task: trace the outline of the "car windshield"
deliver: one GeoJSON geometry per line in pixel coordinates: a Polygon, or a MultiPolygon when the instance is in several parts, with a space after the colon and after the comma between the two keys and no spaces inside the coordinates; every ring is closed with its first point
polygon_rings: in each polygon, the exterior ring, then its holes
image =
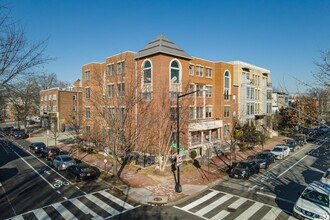
{"type": "Polygon", "coordinates": [[[294,144],[294,142],[293,141],[289,141],[285,144],[289,146],[295,145],[294,144]]]}
{"type": "Polygon", "coordinates": [[[59,151],[58,149],[50,149],[52,153],[55,153],[59,151]]]}
{"type": "Polygon", "coordinates": [[[44,147],[46,145],[43,143],[35,143],[35,147],[36,146],[44,147]]]}
{"type": "Polygon", "coordinates": [[[251,164],[242,162],[238,164],[237,167],[240,168],[246,168],[250,166],[250,165],[251,164]]]}
{"type": "Polygon", "coordinates": [[[283,150],[283,148],[277,147],[276,147],[272,150],[275,152],[282,152],[283,150]]]}
{"type": "Polygon", "coordinates": [[[70,161],[73,160],[69,157],[62,157],[62,160],[65,161],[70,161]]]}
{"type": "Polygon", "coordinates": [[[80,170],[83,172],[90,172],[93,170],[89,167],[80,167],[80,170]]]}
{"type": "Polygon", "coordinates": [[[329,207],[329,196],[325,194],[315,191],[314,191],[310,189],[307,189],[303,192],[302,197],[303,198],[312,202],[315,203],[319,204],[326,207],[329,207]]]}
{"type": "Polygon", "coordinates": [[[257,154],[256,157],[258,159],[266,159],[267,158],[267,154],[257,154]]]}

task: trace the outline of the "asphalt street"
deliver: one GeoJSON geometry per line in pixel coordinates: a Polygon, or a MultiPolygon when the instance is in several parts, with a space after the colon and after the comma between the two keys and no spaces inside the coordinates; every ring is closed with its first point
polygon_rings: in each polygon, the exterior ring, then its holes
{"type": "Polygon", "coordinates": [[[65,172],[59,172],[50,167],[46,161],[28,150],[29,143],[25,140],[8,141],[0,135],[0,219],[43,219],[166,219],[251,219],[292,219],[292,208],[298,197],[298,193],[303,191],[306,185],[315,180],[319,180],[324,172],[330,167],[330,141],[329,135],[315,142],[307,144],[283,160],[278,160],[266,169],[254,175],[248,180],[234,179],[227,177],[220,180],[213,186],[183,201],[179,202],[174,206],[167,206],[159,207],[144,205],[140,205],[114,193],[107,184],[100,180],[92,182],[75,183],[66,178],[65,172]]]}

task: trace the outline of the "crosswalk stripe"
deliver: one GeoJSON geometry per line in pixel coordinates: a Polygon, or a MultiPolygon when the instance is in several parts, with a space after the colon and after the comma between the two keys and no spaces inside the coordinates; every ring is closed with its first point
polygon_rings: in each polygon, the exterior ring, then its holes
{"type": "Polygon", "coordinates": [[[267,220],[276,219],[281,212],[281,210],[273,207],[262,219],[263,220],[267,220]]]}
{"type": "Polygon", "coordinates": [[[201,216],[202,216],[209,212],[221,204],[228,200],[232,197],[234,196],[232,195],[226,194],[226,195],[215,201],[202,209],[195,213],[196,215],[201,216]]]}
{"type": "Polygon", "coordinates": [[[119,205],[126,209],[132,209],[135,207],[131,205],[124,201],[123,201],[120,199],[116,197],[105,191],[99,193],[113,201],[114,202],[119,205]]]}
{"type": "Polygon", "coordinates": [[[234,220],[245,220],[249,218],[259,209],[263,206],[264,206],[264,204],[257,202],[255,203],[239,216],[234,220]]]}
{"type": "Polygon", "coordinates": [[[195,201],[196,202],[193,202],[188,205],[185,206],[180,209],[189,210],[194,207],[206,201],[216,195],[220,193],[217,191],[212,191],[212,192],[195,201]]]}
{"type": "Polygon", "coordinates": [[[85,197],[95,203],[107,212],[111,214],[112,216],[117,215],[120,213],[120,212],[116,210],[110,206],[105,203],[101,200],[94,196],[94,195],[89,194],[85,196],[85,197]]]}
{"type": "Polygon", "coordinates": [[[73,204],[87,215],[89,214],[93,216],[93,217],[97,217],[98,215],[93,211],[86,206],[80,201],[78,199],[74,198],[75,199],[70,199],[70,202],[73,203],[73,204]]]}
{"type": "Polygon", "coordinates": [[[34,210],[33,213],[38,219],[38,220],[42,220],[49,219],[49,217],[47,213],[41,208],[40,209],[34,210]]]}
{"type": "Polygon", "coordinates": [[[78,220],[73,214],[62,205],[59,203],[54,204],[52,205],[60,214],[61,215],[65,218],[63,219],[67,219],[78,220]]]}
{"type": "MultiPolygon", "coordinates": [[[[228,208],[232,209],[236,209],[240,206],[245,202],[248,200],[244,198],[239,198],[239,199],[235,201],[235,202],[228,206],[228,208]]],[[[226,210],[223,210],[221,211],[216,215],[211,218],[211,220],[217,220],[225,218],[225,217],[231,213],[232,212],[230,212],[226,210]]]]}

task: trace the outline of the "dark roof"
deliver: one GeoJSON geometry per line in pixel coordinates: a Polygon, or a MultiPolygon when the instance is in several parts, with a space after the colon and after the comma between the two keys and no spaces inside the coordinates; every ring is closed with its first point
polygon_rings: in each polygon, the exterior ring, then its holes
{"type": "Polygon", "coordinates": [[[160,34],[137,53],[136,52],[135,58],[140,58],[151,55],[159,53],[162,53],[171,55],[191,60],[193,58],[178,46],[162,34],[160,34]]]}

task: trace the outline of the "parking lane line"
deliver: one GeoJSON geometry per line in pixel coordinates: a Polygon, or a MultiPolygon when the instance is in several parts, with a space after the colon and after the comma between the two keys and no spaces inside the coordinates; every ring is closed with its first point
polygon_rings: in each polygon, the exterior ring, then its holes
{"type": "Polygon", "coordinates": [[[285,199],[280,197],[276,197],[276,196],[260,192],[256,192],[256,194],[257,194],[268,197],[278,200],[286,202],[291,204],[295,204],[296,203],[290,200],[285,199]]]}
{"type": "Polygon", "coordinates": [[[46,179],[33,167],[22,157],[15,151],[13,152],[28,165],[32,170],[36,173],[47,183],[54,189],[56,188],[46,179]]]}

